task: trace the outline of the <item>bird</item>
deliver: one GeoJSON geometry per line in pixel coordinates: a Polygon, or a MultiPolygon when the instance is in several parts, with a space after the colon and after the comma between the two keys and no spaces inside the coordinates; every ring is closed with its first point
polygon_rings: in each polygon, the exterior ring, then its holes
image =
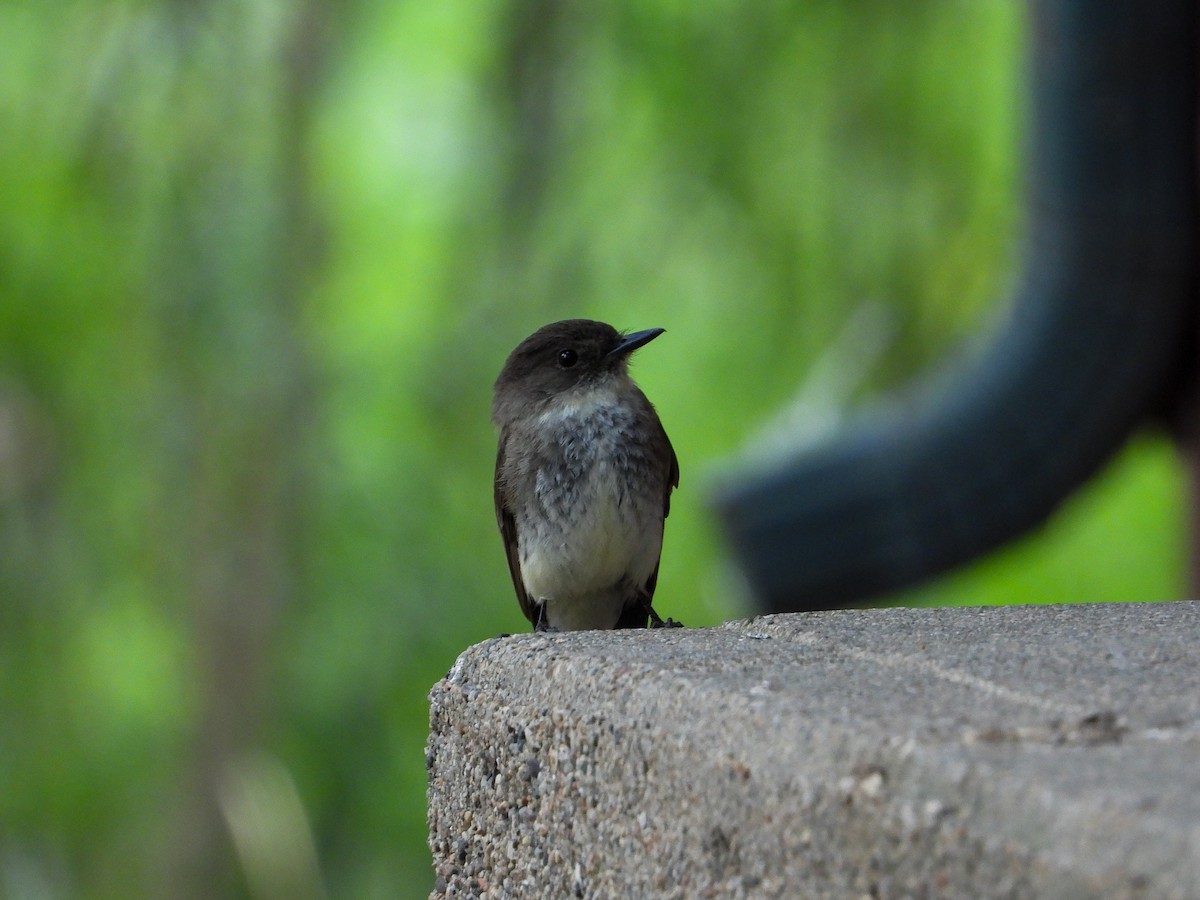
{"type": "Polygon", "coordinates": [[[522,612],[538,632],[679,626],[674,619],[663,620],[652,606],[660,563],[664,525],[679,478],[678,458],[655,409],[629,375],[630,354],[665,332],[661,327],[623,334],[607,323],[585,319],[572,319],[547,324],[519,343],[506,360],[493,388],[492,421],[499,433],[494,482],[495,509],[511,577],[522,612]]]}

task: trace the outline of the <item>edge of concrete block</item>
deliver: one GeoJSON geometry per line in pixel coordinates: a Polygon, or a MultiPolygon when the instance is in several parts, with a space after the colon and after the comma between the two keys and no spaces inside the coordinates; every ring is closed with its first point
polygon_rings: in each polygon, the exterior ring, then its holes
{"type": "Polygon", "coordinates": [[[711,629],[523,635],[489,641],[466,650],[431,694],[429,821],[437,884],[434,896],[761,896],[1200,897],[1200,766],[1200,603],[1089,606],[860,610],[756,618],[711,629]]]}

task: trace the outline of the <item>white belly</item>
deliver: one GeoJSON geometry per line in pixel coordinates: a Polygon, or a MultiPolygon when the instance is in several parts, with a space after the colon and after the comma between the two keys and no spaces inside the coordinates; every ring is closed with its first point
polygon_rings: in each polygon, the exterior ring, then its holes
{"type": "Polygon", "coordinates": [[[656,567],[661,548],[661,499],[656,503],[645,497],[633,497],[614,488],[616,475],[605,462],[597,462],[576,488],[578,496],[592,498],[574,507],[550,527],[522,528],[521,569],[526,587],[532,599],[546,603],[547,625],[564,630],[613,627],[625,603],[639,591],[656,567]]]}

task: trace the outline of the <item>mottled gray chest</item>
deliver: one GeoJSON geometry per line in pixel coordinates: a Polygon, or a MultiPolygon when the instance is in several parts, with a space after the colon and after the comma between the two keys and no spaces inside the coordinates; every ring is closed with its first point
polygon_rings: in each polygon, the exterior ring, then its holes
{"type": "Polygon", "coordinates": [[[661,463],[653,458],[651,436],[639,430],[638,410],[631,403],[613,402],[591,402],[549,411],[539,418],[531,469],[525,473],[524,505],[530,514],[542,513],[550,523],[565,523],[589,517],[597,505],[611,505],[633,517],[644,507],[661,509],[665,486],[661,463]]]}

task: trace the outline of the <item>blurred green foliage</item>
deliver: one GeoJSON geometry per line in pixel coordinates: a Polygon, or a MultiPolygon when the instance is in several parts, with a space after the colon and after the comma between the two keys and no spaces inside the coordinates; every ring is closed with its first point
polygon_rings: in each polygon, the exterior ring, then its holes
{"type": "MultiPolygon", "coordinates": [[[[996,318],[1018,254],[1022,12],[1011,0],[713,3],[516,0],[325,4],[315,0],[19,0],[0,6],[0,428],[0,895],[7,897],[422,896],[432,884],[424,842],[426,691],[469,643],[526,626],[512,596],[491,509],[490,385],[510,347],[545,321],[579,315],[670,332],[637,359],[637,377],[658,407],[682,460],[656,602],[662,612],[702,626],[744,613],[705,508],[705,480],[797,391],[834,421],[847,405],[906,381],[996,318]]],[[[960,603],[1159,599],[1181,593],[1180,475],[1167,443],[1145,439],[1042,533],[903,601],[960,603]]]]}

